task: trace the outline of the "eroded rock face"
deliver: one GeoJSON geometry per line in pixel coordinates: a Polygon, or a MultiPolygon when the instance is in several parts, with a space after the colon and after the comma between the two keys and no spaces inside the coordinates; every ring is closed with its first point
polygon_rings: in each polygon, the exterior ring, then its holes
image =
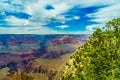
{"type": "Polygon", "coordinates": [[[50,69],[47,67],[40,65],[37,67],[33,67],[33,64],[31,62],[29,65],[25,66],[24,71],[26,73],[34,73],[32,74],[37,73],[41,73],[45,74],[48,78],[49,80],[53,80],[54,76],[56,75],[57,71],[50,69]]]}
{"type": "MultiPolygon", "coordinates": [[[[31,54],[35,56],[36,57],[48,58],[49,59],[57,58],[61,55],[68,53],[72,53],[73,52],[86,41],[87,38],[86,35],[26,35],[22,34],[24,35],[0,35],[0,53],[6,53],[15,54],[16,57],[16,54],[31,54]]],[[[3,63],[1,62],[0,62],[1,64],[3,63]]]]}
{"type": "MultiPolygon", "coordinates": [[[[29,72],[38,73],[44,73],[47,77],[48,75],[49,80],[52,80],[53,78],[53,76],[55,76],[57,72],[56,70],[48,69],[48,67],[41,65],[38,66],[40,67],[31,67],[31,65],[34,65],[30,62],[33,61],[33,60],[38,58],[51,59],[55,59],[59,58],[63,55],[70,53],[72,53],[85,42],[86,42],[86,38],[87,39],[85,35],[52,35],[0,35],[0,69],[5,68],[3,67],[8,67],[10,68],[9,73],[9,75],[12,75],[14,72],[18,72],[18,69],[20,69],[24,72],[29,73],[29,72]],[[15,64],[12,64],[13,63],[15,64]]],[[[37,65],[36,63],[35,65],[37,65]]]]}
{"type": "Polygon", "coordinates": [[[36,58],[31,54],[16,54],[4,53],[0,53],[0,66],[6,66],[10,63],[12,62],[17,63],[23,63],[21,62],[25,63],[26,60],[26,62],[34,59],[36,58]]]}

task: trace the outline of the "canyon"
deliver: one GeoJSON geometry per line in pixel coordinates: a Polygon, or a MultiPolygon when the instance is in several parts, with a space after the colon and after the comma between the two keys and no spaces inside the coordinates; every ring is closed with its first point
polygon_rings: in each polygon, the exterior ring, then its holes
{"type": "Polygon", "coordinates": [[[0,70],[1,70],[7,67],[9,69],[6,74],[7,77],[11,77],[15,72],[30,73],[34,73],[32,74],[38,73],[42,73],[49,78],[48,79],[48,80],[52,80],[55,79],[55,76],[59,76],[63,73],[62,72],[63,69],[71,54],[72,55],[75,51],[76,49],[83,45],[83,44],[89,40],[89,35],[79,35],[73,34],[65,35],[67,34],[55,35],[57,34],[49,35],[36,35],[30,34],[32,35],[22,34],[15,35],[11,34],[4,34],[0,35],[0,70]],[[64,66],[62,66],[63,64],[64,66]],[[56,65],[58,66],[55,66],[56,65]]]}

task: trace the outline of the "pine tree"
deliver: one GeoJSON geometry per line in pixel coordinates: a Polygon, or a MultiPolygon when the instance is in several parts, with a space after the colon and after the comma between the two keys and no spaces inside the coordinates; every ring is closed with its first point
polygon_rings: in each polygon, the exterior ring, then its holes
{"type": "Polygon", "coordinates": [[[107,29],[104,31],[100,30],[102,29],[97,29],[92,35],[90,38],[90,41],[89,41],[82,46],[82,47],[77,50],[73,56],[71,56],[69,63],[68,62],[65,70],[61,78],[61,80],[120,80],[120,18],[116,18],[118,19],[114,19],[111,21],[107,22],[105,28],[107,29]]]}

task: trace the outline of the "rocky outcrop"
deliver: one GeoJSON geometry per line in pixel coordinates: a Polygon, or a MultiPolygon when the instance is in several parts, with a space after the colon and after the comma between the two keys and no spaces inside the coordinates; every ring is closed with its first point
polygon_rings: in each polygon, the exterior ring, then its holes
{"type": "Polygon", "coordinates": [[[25,67],[23,72],[26,73],[34,73],[32,74],[37,73],[41,73],[45,74],[48,78],[48,80],[53,80],[54,76],[56,75],[57,71],[50,69],[48,67],[40,65],[37,66],[39,67],[35,67],[32,62],[27,65],[25,67]],[[33,68],[33,66],[34,66],[34,67],[33,68]]]}
{"type": "Polygon", "coordinates": [[[10,64],[13,63],[20,64],[21,63],[25,64],[25,63],[35,59],[37,58],[35,57],[31,54],[16,54],[4,53],[0,53],[0,68],[9,67],[10,67],[10,64]]]}

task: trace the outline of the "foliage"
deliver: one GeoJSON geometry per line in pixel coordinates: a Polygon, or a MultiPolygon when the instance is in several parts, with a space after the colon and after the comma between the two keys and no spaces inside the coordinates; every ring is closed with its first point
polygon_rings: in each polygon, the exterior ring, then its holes
{"type": "Polygon", "coordinates": [[[118,19],[114,19],[111,21],[107,22],[105,28],[107,29],[104,31],[100,30],[102,29],[97,29],[92,35],[90,38],[90,41],[89,41],[82,46],[82,47],[77,50],[73,56],[71,56],[69,63],[68,62],[65,70],[61,78],[61,80],[120,80],[120,18],[116,18],[118,19]]]}
{"type": "Polygon", "coordinates": [[[19,73],[14,73],[14,75],[9,79],[12,80],[35,80],[37,79],[33,79],[33,77],[23,73],[17,74],[19,73]]]}

